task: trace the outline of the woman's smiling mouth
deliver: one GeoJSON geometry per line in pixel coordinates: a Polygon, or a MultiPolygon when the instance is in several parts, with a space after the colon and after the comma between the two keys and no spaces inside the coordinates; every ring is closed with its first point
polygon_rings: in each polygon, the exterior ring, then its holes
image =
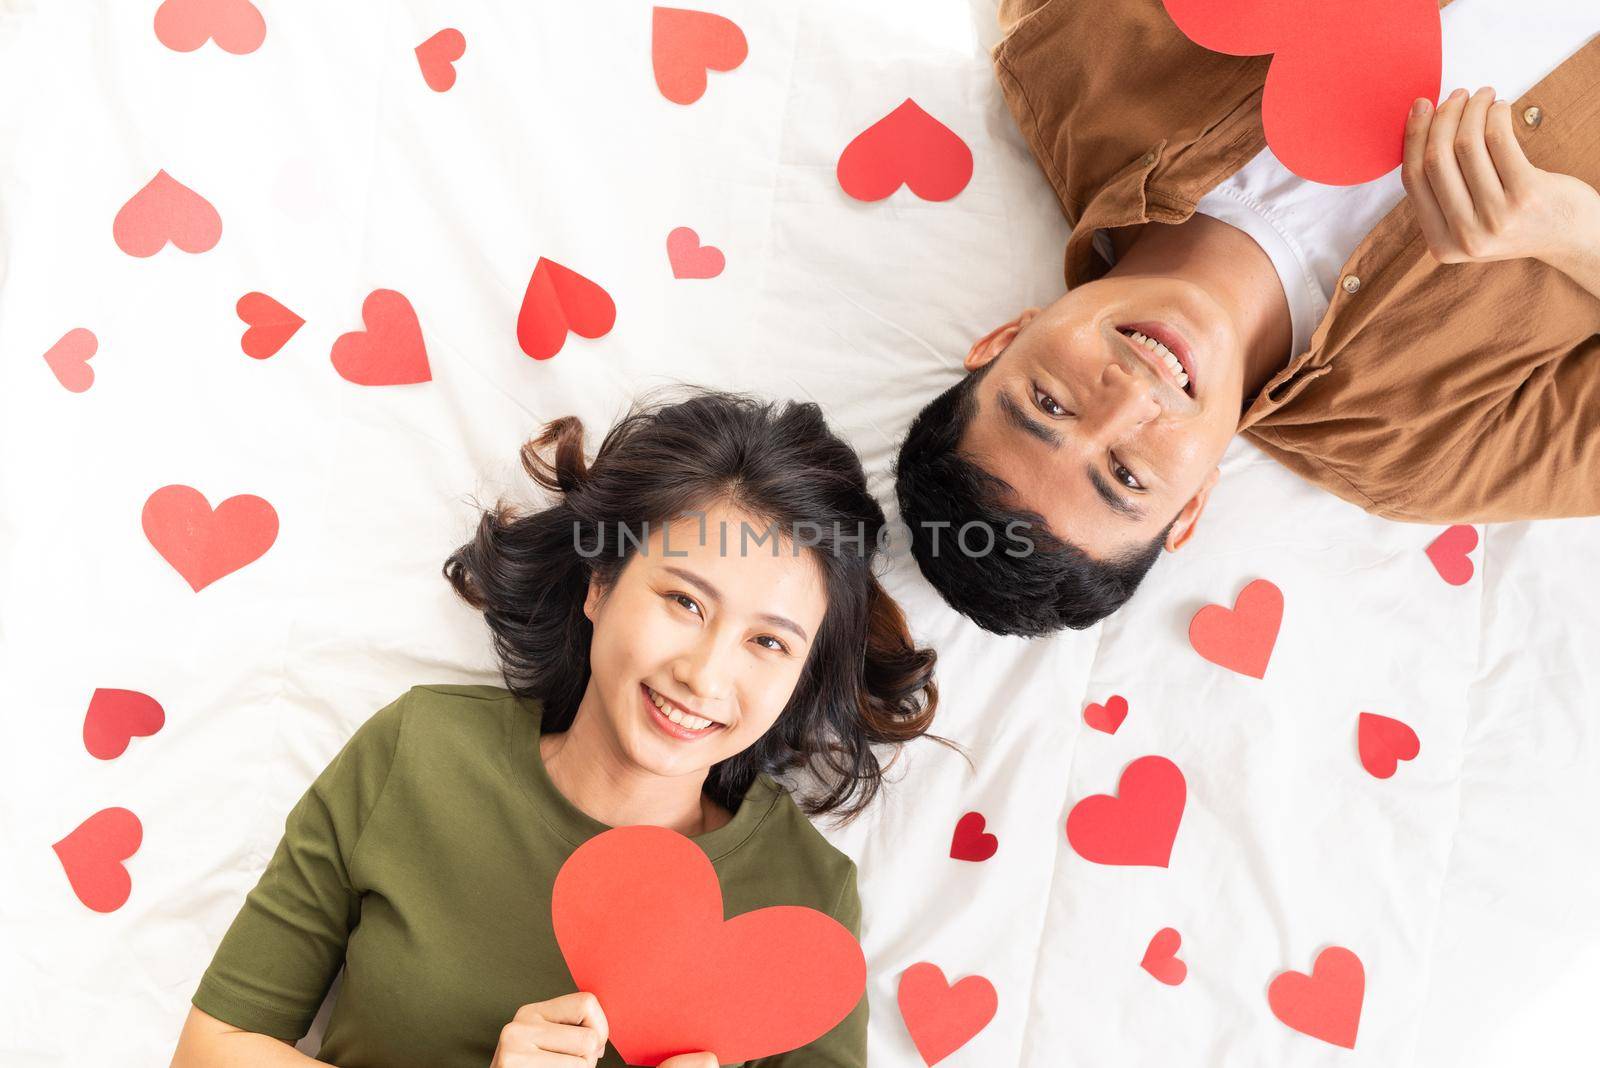
{"type": "Polygon", "coordinates": [[[711,735],[725,725],[703,717],[690,714],[646,685],[641,682],[640,691],[647,716],[665,733],[681,740],[692,740],[711,735]]]}

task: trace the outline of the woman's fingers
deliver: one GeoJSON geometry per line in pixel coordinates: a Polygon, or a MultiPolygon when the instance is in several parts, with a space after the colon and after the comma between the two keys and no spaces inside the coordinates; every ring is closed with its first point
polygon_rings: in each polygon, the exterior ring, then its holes
{"type": "Polygon", "coordinates": [[[1423,106],[1420,111],[1414,106],[1408,118],[1403,151],[1402,182],[1413,204],[1421,230],[1432,252],[1437,255],[1447,248],[1450,242],[1450,233],[1424,170],[1424,160],[1430,126],[1435,111],[1427,100],[1419,98],[1416,103],[1423,106]]]}
{"type": "Polygon", "coordinates": [[[1481,228],[1496,232],[1504,221],[1506,196],[1500,177],[1490,156],[1486,141],[1486,123],[1494,98],[1494,89],[1482,87],[1470,97],[1463,108],[1454,139],[1454,151],[1470,197],[1473,217],[1463,222],[1463,227],[1475,233],[1481,228]]]}
{"type": "Polygon", "coordinates": [[[1522,193],[1529,179],[1537,170],[1527,157],[1515,135],[1510,102],[1498,101],[1490,108],[1486,123],[1485,138],[1488,151],[1507,195],[1515,199],[1522,193]]]}
{"type": "Polygon", "coordinates": [[[599,1001],[591,992],[575,992],[545,1002],[523,1006],[515,1017],[520,1020],[525,1012],[530,1012],[539,1018],[556,1023],[585,1026],[593,1029],[599,1037],[602,1048],[609,1037],[609,1027],[599,1001]]]}
{"type": "Polygon", "coordinates": [[[1427,136],[1423,165],[1424,174],[1453,237],[1459,246],[1464,226],[1473,219],[1472,202],[1456,156],[1455,137],[1460,124],[1467,96],[1464,90],[1456,90],[1437,110],[1427,136]]]}

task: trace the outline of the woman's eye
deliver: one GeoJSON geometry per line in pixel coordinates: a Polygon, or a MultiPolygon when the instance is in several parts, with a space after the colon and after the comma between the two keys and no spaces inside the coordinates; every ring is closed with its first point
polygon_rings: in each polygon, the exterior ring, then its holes
{"type": "Polygon", "coordinates": [[[674,593],[667,595],[681,606],[685,606],[694,611],[694,614],[700,615],[699,606],[693,599],[680,593],[674,593]]]}
{"type": "Polygon", "coordinates": [[[767,634],[757,639],[757,641],[772,641],[774,644],[770,646],[762,646],[779,652],[787,653],[789,648],[780,640],[767,634]]]}

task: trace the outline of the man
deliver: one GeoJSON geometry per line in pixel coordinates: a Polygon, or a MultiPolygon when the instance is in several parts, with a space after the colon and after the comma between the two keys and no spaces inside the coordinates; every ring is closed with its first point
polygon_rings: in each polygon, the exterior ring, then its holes
{"type": "Polygon", "coordinates": [[[1091,625],[1122,606],[1164,549],[1175,552],[1193,536],[1232,436],[1240,432],[1293,472],[1376,515],[1407,522],[1478,522],[1600,514],[1600,112],[1600,5],[1536,0],[1512,8],[1492,0],[1456,0],[1442,11],[1445,84],[1497,83],[1518,99],[1498,101],[1492,87],[1415,105],[1404,132],[1404,166],[1375,182],[1337,188],[1297,179],[1265,147],[1259,105],[1269,59],[1211,53],[1185,38],[1157,0],[1002,0],[995,66],[1007,103],[1073,225],[1066,251],[1066,294],[1044,309],[1028,308],[972,345],[963,379],[925,407],[910,428],[897,462],[897,494],[919,566],[948,603],[991,632],[1032,636],[1091,625]],[[996,532],[993,553],[963,553],[950,534],[975,522],[996,532]],[[1025,529],[1034,552],[1006,551],[1025,529]]]}

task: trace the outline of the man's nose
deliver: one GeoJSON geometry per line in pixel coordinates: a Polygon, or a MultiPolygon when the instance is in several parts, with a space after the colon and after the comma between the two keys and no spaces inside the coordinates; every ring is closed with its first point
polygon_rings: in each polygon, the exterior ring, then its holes
{"type": "Polygon", "coordinates": [[[1114,361],[1107,365],[1094,389],[1093,402],[1086,421],[1090,433],[1111,440],[1119,438],[1158,416],[1163,409],[1156,399],[1157,386],[1141,373],[1128,371],[1114,361]]]}

